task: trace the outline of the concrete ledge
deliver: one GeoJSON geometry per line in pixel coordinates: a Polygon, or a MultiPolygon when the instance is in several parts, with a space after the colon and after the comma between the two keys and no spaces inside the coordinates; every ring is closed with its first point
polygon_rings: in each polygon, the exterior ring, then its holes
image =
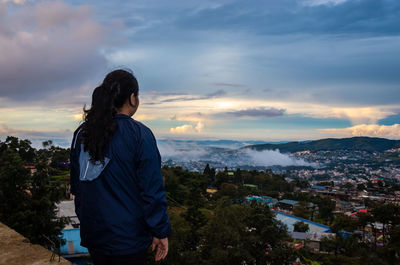
{"type": "Polygon", "coordinates": [[[55,257],[54,261],[49,261],[53,253],[42,246],[35,244],[31,244],[28,239],[25,238],[21,235],[4,224],[0,223],[0,265],[57,265],[55,264],[63,265],[71,265],[70,262],[62,258],[58,261],[58,256],[55,257]]]}

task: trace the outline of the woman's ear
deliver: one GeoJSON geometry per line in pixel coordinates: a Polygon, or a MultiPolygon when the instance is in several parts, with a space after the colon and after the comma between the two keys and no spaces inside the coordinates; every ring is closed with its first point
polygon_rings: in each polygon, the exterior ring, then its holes
{"type": "Polygon", "coordinates": [[[135,95],[133,92],[130,97],[130,101],[132,102],[133,106],[134,107],[135,107],[137,103],[135,99],[135,95]]]}

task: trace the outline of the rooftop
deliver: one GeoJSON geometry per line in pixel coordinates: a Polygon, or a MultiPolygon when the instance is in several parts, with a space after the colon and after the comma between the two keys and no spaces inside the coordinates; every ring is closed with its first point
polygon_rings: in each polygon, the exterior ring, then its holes
{"type": "Polygon", "coordinates": [[[299,204],[299,202],[297,201],[285,199],[282,200],[278,202],[281,203],[288,204],[294,206],[295,206],[299,204]]]}
{"type": "Polygon", "coordinates": [[[273,211],[276,213],[275,219],[276,219],[287,225],[289,233],[290,231],[291,233],[294,229],[293,225],[297,222],[301,221],[308,224],[309,225],[309,229],[308,233],[313,233],[318,232],[327,233],[331,232],[330,227],[325,225],[320,224],[315,222],[291,215],[281,212],[277,211],[273,211]]]}

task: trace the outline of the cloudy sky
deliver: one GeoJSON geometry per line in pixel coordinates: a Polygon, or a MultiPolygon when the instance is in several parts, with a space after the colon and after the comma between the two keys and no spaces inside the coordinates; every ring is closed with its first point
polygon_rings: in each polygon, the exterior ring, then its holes
{"type": "Polygon", "coordinates": [[[197,0],[68,1],[0,0],[0,140],[8,134],[31,139],[54,139],[70,141],[72,133],[79,124],[84,103],[90,106],[91,93],[109,71],[122,67],[132,69],[139,81],[141,105],[134,118],[149,126],[159,139],[230,139],[275,141],[316,139],[329,137],[372,136],[400,139],[400,1],[396,0],[197,0]]]}

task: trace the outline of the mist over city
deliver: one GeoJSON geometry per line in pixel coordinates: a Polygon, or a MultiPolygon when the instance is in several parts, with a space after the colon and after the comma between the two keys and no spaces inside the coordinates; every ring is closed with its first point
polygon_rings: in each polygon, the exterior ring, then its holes
{"type": "Polygon", "coordinates": [[[250,142],[244,142],[232,141],[221,143],[217,141],[213,142],[209,141],[205,143],[200,141],[182,141],[165,140],[159,142],[159,148],[162,158],[164,164],[168,164],[172,163],[176,165],[180,165],[190,170],[196,170],[189,165],[194,164],[198,167],[205,164],[222,169],[225,167],[232,168],[261,168],[265,169],[274,166],[305,166],[318,167],[318,163],[307,162],[303,159],[297,158],[293,155],[281,153],[278,149],[258,151],[242,147],[250,145],[250,142]]]}

